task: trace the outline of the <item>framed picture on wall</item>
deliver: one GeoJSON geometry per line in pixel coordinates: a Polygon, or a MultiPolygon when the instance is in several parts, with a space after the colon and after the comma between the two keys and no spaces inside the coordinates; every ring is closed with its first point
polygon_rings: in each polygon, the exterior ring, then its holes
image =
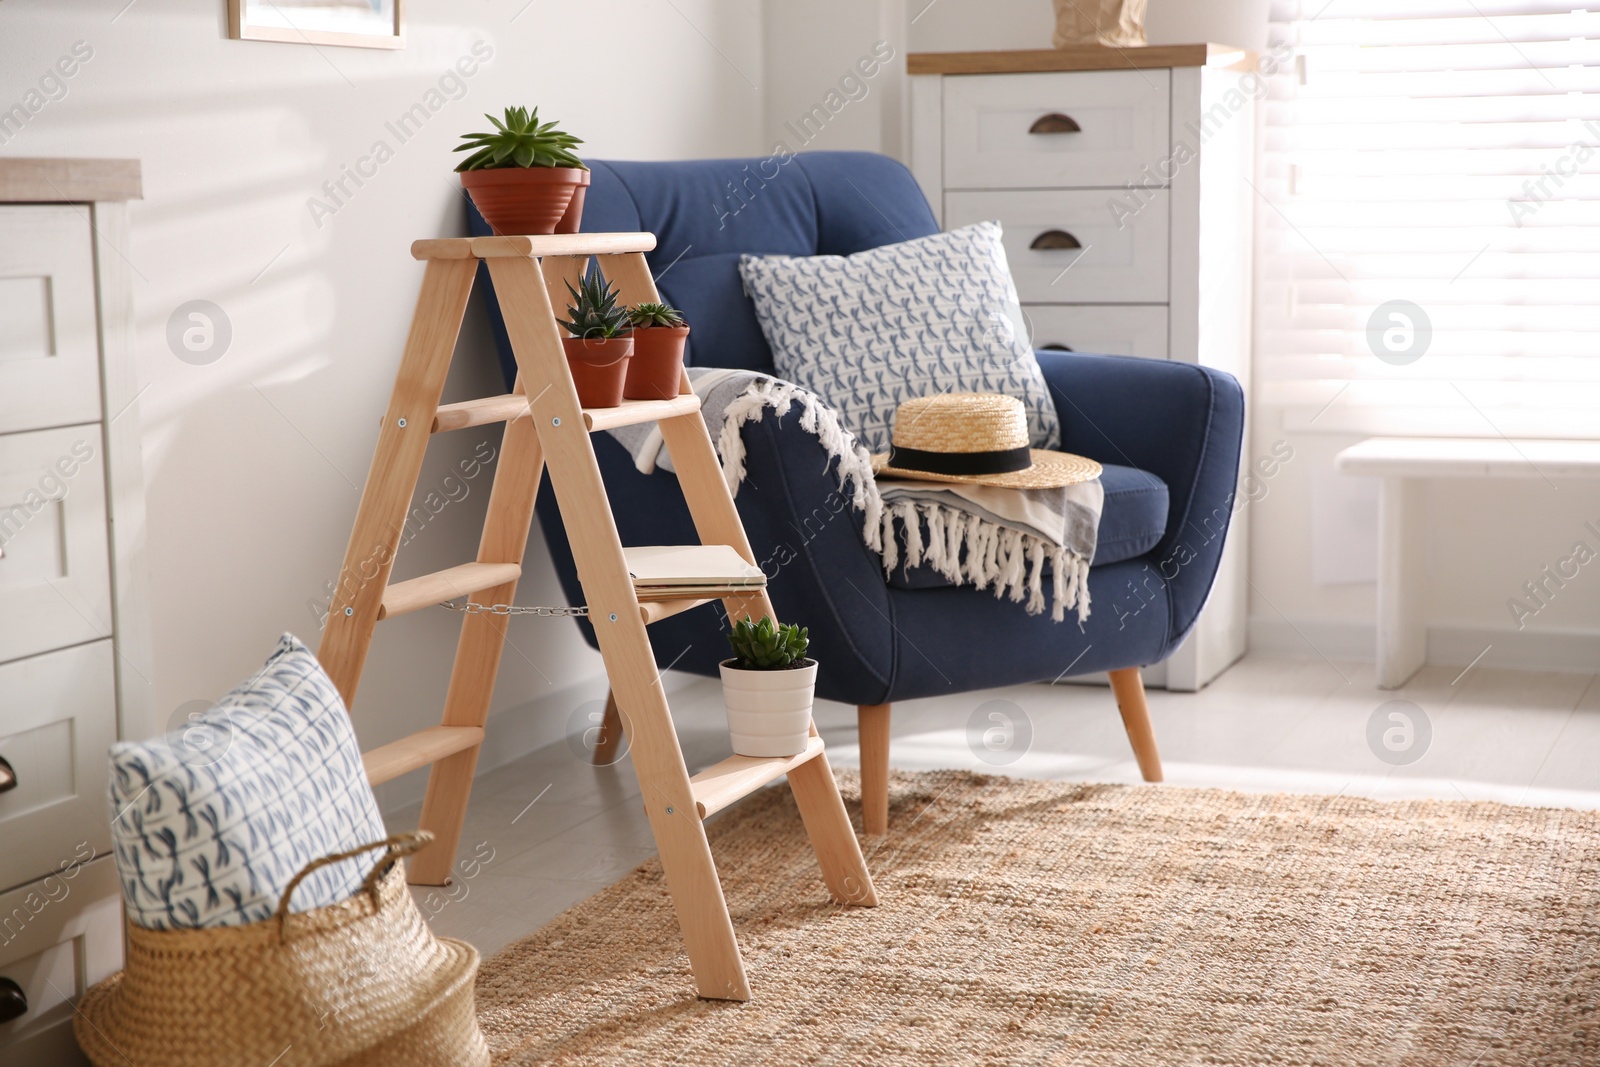
{"type": "Polygon", "coordinates": [[[398,49],[404,47],[402,11],[402,0],[228,0],[231,38],[292,43],[398,49]]]}

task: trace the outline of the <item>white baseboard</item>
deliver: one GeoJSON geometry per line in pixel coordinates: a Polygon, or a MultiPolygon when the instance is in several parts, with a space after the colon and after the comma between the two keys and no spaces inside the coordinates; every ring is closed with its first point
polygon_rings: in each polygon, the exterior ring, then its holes
{"type": "MultiPolygon", "coordinates": [[[[1434,665],[1463,667],[1476,662],[1478,666],[1510,669],[1591,672],[1600,667],[1600,631],[1527,630],[1519,631],[1480,627],[1428,626],[1426,663],[1434,665]]],[[[1249,650],[1253,653],[1294,658],[1313,658],[1369,662],[1375,661],[1376,636],[1374,623],[1297,620],[1292,623],[1280,617],[1253,616],[1249,623],[1249,650]]]]}

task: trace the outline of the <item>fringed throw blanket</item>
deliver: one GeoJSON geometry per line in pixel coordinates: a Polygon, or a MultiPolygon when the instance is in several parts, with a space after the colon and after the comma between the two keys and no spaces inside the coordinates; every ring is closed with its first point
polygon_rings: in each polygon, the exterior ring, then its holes
{"type": "MultiPolygon", "coordinates": [[[[736,495],[745,475],[745,452],[741,431],[746,422],[760,422],[768,408],[782,413],[798,402],[801,428],[815,437],[833,462],[840,492],[864,518],[863,539],[880,556],[886,573],[927,564],[952,583],[971,585],[1024,604],[1030,615],[1044,612],[1048,570],[1051,616],[1058,623],[1071,608],[1080,624],[1090,615],[1089,575],[1104,494],[1099,479],[1059,489],[1027,490],[874,479],[869,455],[826,402],[799,386],[755,372],[717,368],[689,368],[689,378],[701,400],[707,426],[712,429],[729,489],[736,495]]],[[[631,453],[641,473],[673,469],[658,428],[652,423],[609,430],[631,453]]]]}

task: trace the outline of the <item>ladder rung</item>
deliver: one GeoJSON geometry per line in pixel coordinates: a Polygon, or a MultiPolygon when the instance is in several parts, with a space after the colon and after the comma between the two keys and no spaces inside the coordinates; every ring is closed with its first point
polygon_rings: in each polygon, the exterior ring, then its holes
{"type": "Polygon", "coordinates": [[[526,395],[520,393],[502,395],[443,405],[438,408],[432,427],[432,432],[438,433],[511,420],[528,414],[526,395]]]}
{"type": "Polygon", "coordinates": [[[370,784],[377,785],[481,743],[486,732],[480,726],[433,726],[364,753],[362,759],[370,784]]]}
{"type": "Polygon", "coordinates": [[[682,394],[670,400],[624,400],[620,406],[608,408],[583,408],[583,416],[588,429],[592,431],[608,430],[618,427],[688,415],[700,410],[700,397],[692,392],[682,394]]]}
{"type": "MultiPolygon", "coordinates": [[[[432,432],[439,433],[515,419],[528,413],[527,401],[524,394],[507,394],[443,405],[438,408],[432,426],[432,432]]],[[[595,431],[692,414],[701,408],[697,394],[688,393],[667,401],[625,400],[619,407],[582,409],[585,423],[588,430],[595,431]]]]}
{"type": "Polygon", "coordinates": [[[524,258],[551,255],[599,255],[649,252],[656,247],[655,235],[647,232],[623,232],[619,233],[589,233],[425,239],[412,242],[411,253],[415,259],[524,258]]]}
{"type": "Polygon", "coordinates": [[[647,625],[711,602],[718,598],[714,597],[682,598],[680,594],[678,598],[652,601],[641,601],[640,608],[642,619],[647,625]]]}
{"type": "Polygon", "coordinates": [[[799,754],[787,757],[749,757],[735,755],[691,777],[691,789],[702,819],[746,796],[809,761],[824,751],[824,743],[819,736],[808,737],[806,749],[799,754]]]}
{"type": "Polygon", "coordinates": [[[521,570],[519,564],[474,562],[460,565],[390,585],[384,593],[378,616],[380,620],[443,603],[454,598],[488,589],[520,578],[521,570]]]}

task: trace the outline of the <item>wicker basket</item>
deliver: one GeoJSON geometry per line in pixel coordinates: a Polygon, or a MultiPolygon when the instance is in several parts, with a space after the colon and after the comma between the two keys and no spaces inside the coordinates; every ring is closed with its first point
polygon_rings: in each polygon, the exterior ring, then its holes
{"type": "Polygon", "coordinates": [[[81,1002],[73,1024],[80,1045],[97,1067],[156,1064],[166,1067],[237,1067],[242,1063],[294,1067],[445,1066],[486,1067],[490,1057],[474,1014],[473,987],[479,956],[469,943],[435,937],[415,907],[399,860],[431,840],[426,832],[400,835],[311,863],[291,881],[273,918],[244,926],[163,931],[127,926],[126,970],[91,988],[81,1002]],[[290,916],[289,899],[298,883],[319,866],[355,857],[378,847],[386,850],[356,895],[339,903],[290,916]]]}

